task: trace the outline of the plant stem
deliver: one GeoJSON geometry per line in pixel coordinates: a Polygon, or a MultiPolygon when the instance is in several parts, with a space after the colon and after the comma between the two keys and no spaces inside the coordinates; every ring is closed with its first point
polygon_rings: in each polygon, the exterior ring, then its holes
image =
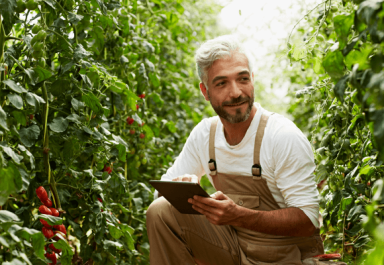
{"type": "Polygon", "coordinates": [[[47,127],[49,125],[47,124],[49,109],[49,103],[47,94],[47,90],[44,81],[42,88],[43,93],[43,97],[45,101],[45,106],[43,114],[44,118],[44,128],[43,149],[43,157],[45,169],[45,171],[48,177],[48,183],[50,186],[53,195],[52,197],[56,207],[60,212],[61,208],[61,205],[57,190],[55,181],[54,176],[51,171],[49,161],[49,135],[47,127]]]}

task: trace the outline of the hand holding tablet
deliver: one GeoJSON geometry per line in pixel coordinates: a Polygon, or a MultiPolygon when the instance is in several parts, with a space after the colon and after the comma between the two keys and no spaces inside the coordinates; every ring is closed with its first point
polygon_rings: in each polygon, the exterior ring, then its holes
{"type": "MultiPolygon", "coordinates": [[[[204,197],[210,197],[202,188],[199,184],[195,182],[177,181],[159,181],[153,180],[148,182],[175,207],[180,213],[187,214],[202,214],[192,209],[192,204],[188,203],[188,199],[196,195],[204,197]]],[[[181,180],[186,175],[176,178],[181,180]]]]}

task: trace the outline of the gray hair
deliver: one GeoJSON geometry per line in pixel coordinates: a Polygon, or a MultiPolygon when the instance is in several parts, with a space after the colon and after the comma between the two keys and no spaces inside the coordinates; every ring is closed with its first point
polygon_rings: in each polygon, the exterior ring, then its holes
{"type": "Polygon", "coordinates": [[[251,74],[253,70],[253,65],[252,60],[249,53],[241,43],[237,40],[235,36],[231,35],[223,35],[203,43],[197,51],[195,56],[197,72],[200,79],[208,89],[207,83],[208,79],[208,75],[207,73],[209,69],[216,60],[223,58],[227,56],[231,56],[231,52],[238,52],[244,54],[248,60],[248,67],[251,74]]]}

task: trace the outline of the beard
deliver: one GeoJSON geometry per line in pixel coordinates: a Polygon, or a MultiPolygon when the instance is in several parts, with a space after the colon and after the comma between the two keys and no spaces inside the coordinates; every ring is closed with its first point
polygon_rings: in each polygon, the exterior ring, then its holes
{"type": "Polygon", "coordinates": [[[254,94],[252,91],[252,96],[250,97],[239,97],[230,101],[226,101],[221,104],[223,105],[214,105],[209,95],[209,89],[208,92],[208,97],[210,101],[212,107],[219,117],[220,117],[232,124],[234,124],[246,121],[249,117],[254,103],[254,94]],[[233,115],[229,114],[224,108],[224,106],[237,104],[243,102],[247,102],[248,106],[244,114],[242,113],[240,108],[236,109],[236,113],[233,115]]]}

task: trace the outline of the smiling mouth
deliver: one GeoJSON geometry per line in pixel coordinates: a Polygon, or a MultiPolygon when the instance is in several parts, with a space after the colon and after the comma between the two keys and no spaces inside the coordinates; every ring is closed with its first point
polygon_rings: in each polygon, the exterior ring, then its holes
{"type": "Polygon", "coordinates": [[[245,103],[246,102],[243,102],[235,104],[227,105],[226,106],[230,107],[234,107],[239,106],[245,103]]]}

